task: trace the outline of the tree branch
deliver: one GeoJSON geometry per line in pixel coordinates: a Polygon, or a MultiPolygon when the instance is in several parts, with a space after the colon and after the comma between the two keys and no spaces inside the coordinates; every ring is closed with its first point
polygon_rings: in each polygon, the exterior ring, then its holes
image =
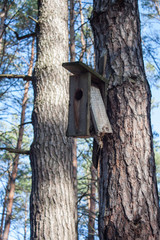
{"type": "Polygon", "coordinates": [[[13,74],[0,74],[0,78],[22,78],[27,81],[32,81],[32,77],[27,75],[23,75],[13,74]]]}
{"type": "Polygon", "coordinates": [[[37,20],[31,16],[28,16],[28,18],[29,18],[35,22],[38,23],[38,20],[37,20]]]}
{"type": "Polygon", "coordinates": [[[30,153],[30,151],[26,150],[17,149],[11,148],[7,148],[3,147],[5,148],[1,147],[0,150],[5,150],[11,153],[24,154],[29,155],[30,153]]]}
{"type": "Polygon", "coordinates": [[[36,33],[35,32],[28,34],[27,34],[23,36],[19,36],[19,34],[13,29],[9,26],[7,27],[14,32],[16,36],[17,40],[21,40],[27,38],[36,36],[36,33]]]}
{"type": "Polygon", "coordinates": [[[32,124],[32,121],[28,122],[25,122],[19,125],[19,127],[24,125],[31,124],[32,124]]]}

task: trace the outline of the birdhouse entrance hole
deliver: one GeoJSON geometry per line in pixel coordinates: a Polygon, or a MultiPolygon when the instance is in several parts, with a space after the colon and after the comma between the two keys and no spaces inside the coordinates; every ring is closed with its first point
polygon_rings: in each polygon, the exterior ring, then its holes
{"type": "Polygon", "coordinates": [[[83,96],[83,90],[81,89],[77,89],[75,93],[75,98],[78,102],[83,96]]]}

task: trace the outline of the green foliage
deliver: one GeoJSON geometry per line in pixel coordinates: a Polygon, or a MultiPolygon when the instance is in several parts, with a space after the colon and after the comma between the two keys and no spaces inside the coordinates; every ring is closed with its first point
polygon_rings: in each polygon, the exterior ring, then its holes
{"type": "MultiPolygon", "coordinates": [[[[13,210],[11,226],[11,232],[18,236],[19,234],[16,230],[22,231],[21,228],[23,229],[22,221],[24,221],[25,211],[26,211],[25,206],[27,200],[28,203],[31,187],[31,170],[30,163],[28,157],[24,157],[20,157],[18,172],[16,182],[13,210]]],[[[1,199],[0,203],[2,207],[3,205],[4,199],[6,192],[7,187],[8,189],[8,181],[10,177],[15,157],[15,154],[7,152],[8,151],[1,151],[0,158],[1,156],[0,173],[0,177],[1,189],[0,187],[1,195],[1,199]]],[[[3,147],[15,147],[17,142],[18,128],[17,129],[13,127],[10,132],[4,132],[4,133],[0,135],[1,143],[3,147]]],[[[28,138],[24,138],[24,142],[23,144],[29,145],[28,138]]],[[[27,216],[27,225],[28,230],[26,231],[29,231],[29,216],[27,216]]],[[[29,213],[29,203],[27,206],[27,210],[29,213]]]]}
{"type": "Polygon", "coordinates": [[[160,49],[160,38],[159,34],[160,16],[160,12],[159,1],[147,0],[142,0],[141,2],[141,6],[142,12],[141,12],[142,32],[142,42],[144,57],[147,76],[151,86],[154,86],[159,87],[160,71],[159,63],[160,59],[160,55],[156,53],[158,53],[158,49],[160,49]]]}
{"type": "Polygon", "coordinates": [[[26,57],[28,54],[28,50],[29,50],[32,39],[32,38],[21,40],[23,41],[18,41],[16,37],[16,34],[20,35],[18,36],[23,36],[30,33],[35,32],[36,23],[28,17],[30,16],[36,19],[37,17],[37,1],[26,0],[24,1],[16,0],[11,3],[8,0],[8,6],[9,10],[7,16],[5,20],[5,30],[3,34],[3,53],[0,57],[0,65],[2,73],[14,73],[14,72],[18,73],[23,67],[23,71],[26,71],[26,57]]]}
{"type": "Polygon", "coordinates": [[[158,191],[159,197],[160,199],[160,152],[158,151],[156,151],[155,154],[156,168],[157,181],[158,187],[158,191]]]}
{"type": "MultiPolygon", "coordinates": [[[[20,41],[17,38],[17,36],[23,36],[30,33],[35,32],[36,24],[37,23],[28,17],[30,16],[37,20],[37,1],[27,0],[20,1],[20,0],[11,1],[7,0],[8,13],[5,22],[4,28],[2,45],[3,45],[2,53],[0,56],[0,65],[1,73],[22,74],[27,74],[29,66],[31,54],[31,48],[32,38],[26,38],[20,41]]],[[[0,126],[0,147],[7,148],[5,147],[16,148],[19,131],[19,126],[21,117],[22,101],[24,94],[24,81],[21,79],[10,79],[4,78],[0,80],[0,101],[1,99],[0,107],[1,113],[0,117],[1,121],[0,126]]],[[[29,159],[30,158],[20,155],[18,172],[16,182],[14,200],[10,233],[9,239],[24,239],[23,235],[25,223],[27,226],[27,239],[29,239],[29,198],[31,186],[31,169],[29,159]],[[26,211],[27,213],[25,218],[26,211]]],[[[6,192],[10,178],[15,158],[15,155],[4,150],[0,152],[1,161],[0,166],[0,193],[1,191],[0,212],[2,217],[2,209],[6,192]]],[[[22,147],[24,149],[29,149],[32,139],[32,128],[30,124],[26,124],[24,127],[24,131],[22,147]]],[[[28,90],[30,98],[28,101],[28,105],[26,109],[25,122],[31,122],[31,116],[33,97],[33,91],[28,90]]],[[[1,1],[0,6],[4,5],[1,1]]]]}
{"type": "Polygon", "coordinates": [[[155,153],[156,167],[157,174],[159,175],[158,179],[158,183],[160,183],[160,152],[156,151],[155,153]]]}
{"type": "Polygon", "coordinates": [[[83,62],[94,68],[94,49],[93,42],[94,44],[92,30],[90,24],[90,19],[92,12],[92,10],[93,8],[91,3],[82,3],[82,12],[84,19],[84,23],[81,27],[81,21],[79,13],[79,6],[78,1],[75,5],[75,35],[76,53],[76,60],[79,60],[82,48],[81,35],[81,28],[83,33],[85,42],[85,50],[83,58],[83,62]]]}
{"type": "Polygon", "coordinates": [[[152,19],[156,17],[157,15],[158,17],[158,13],[156,7],[156,1],[159,5],[159,1],[147,0],[141,0],[141,5],[144,10],[146,10],[146,13],[143,14],[148,17],[150,19],[152,19]]]}
{"type": "MultiPolygon", "coordinates": [[[[93,143],[93,139],[86,139],[80,140],[79,138],[78,143],[78,193],[78,206],[77,204],[78,212],[78,231],[79,239],[87,239],[88,233],[88,229],[89,209],[89,203],[91,187],[91,173],[90,169],[92,164],[92,157],[93,143]]],[[[97,228],[98,216],[98,208],[97,209],[96,207],[96,211],[95,222],[96,222],[95,227],[95,240],[97,239],[96,236],[97,232],[98,232],[97,228]]],[[[97,197],[97,207],[98,207],[98,196],[97,197]]],[[[98,190],[97,193],[98,194],[98,190]]]]}

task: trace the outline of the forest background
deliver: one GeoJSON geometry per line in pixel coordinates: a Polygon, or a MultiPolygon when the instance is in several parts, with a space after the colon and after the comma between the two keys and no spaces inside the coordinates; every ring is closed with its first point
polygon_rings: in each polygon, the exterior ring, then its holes
{"type": "MultiPolygon", "coordinates": [[[[0,240],[2,237],[3,233],[9,231],[8,239],[30,239],[29,210],[29,201],[31,186],[31,168],[28,153],[33,136],[33,131],[31,122],[31,118],[33,106],[33,91],[31,82],[31,78],[36,58],[36,35],[37,13],[37,2],[30,0],[4,0],[0,5],[0,111],[0,168],[0,217],[1,221],[0,230],[0,240]]],[[[160,95],[159,91],[160,83],[160,36],[159,32],[160,24],[160,2],[155,0],[140,0],[139,6],[141,17],[141,29],[143,53],[146,73],[152,92],[152,112],[151,116],[154,139],[154,145],[156,160],[158,185],[160,183],[160,142],[159,138],[160,132],[160,95]]],[[[92,139],[77,140],[78,182],[78,189],[77,193],[78,197],[78,231],[79,239],[90,239],[98,240],[97,220],[98,214],[98,197],[97,186],[98,176],[96,171],[92,165],[92,139]]],[[[69,19],[68,23],[69,29],[70,50],[69,61],[70,61],[73,53],[77,62],[79,59],[93,68],[95,67],[94,54],[94,44],[92,32],[90,24],[90,18],[92,11],[92,1],[70,0],[68,4],[69,19]],[[71,45],[73,38],[75,42],[75,53],[72,52],[71,45]],[[71,33],[71,25],[74,26],[74,32],[71,33]],[[71,6],[74,2],[74,14],[71,6]]]]}

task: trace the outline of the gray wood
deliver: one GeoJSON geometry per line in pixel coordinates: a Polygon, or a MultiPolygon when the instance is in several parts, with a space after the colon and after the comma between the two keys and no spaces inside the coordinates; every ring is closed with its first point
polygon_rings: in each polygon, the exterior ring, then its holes
{"type": "Polygon", "coordinates": [[[75,62],[67,62],[62,64],[62,66],[73,74],[77,76],[77,75],[81,75],[83,73],[89,72],[91,75],[91,83],[92,85],[96,85],[100,90],[105,104],[106,106],[106,99],[108,84],[108,80],[101,75],[97,72],[95,71],[87,65],[79,61],[75,62]]]}
{"type": "Polygon", "coordinates": [[[100,91],[97,87],[91,86],[91,110],[92,118],[96,133],[97,136],[103,136],[107,133],[112,133],[112,131],[110,123],[106,112],[104,103],[102,99],[102,97],[100,91]]]}
{"type": "Polygon", "coordinates": [[[99,136],[103,134],[112,132],[107,115],[106,115],[105,108],[104,104],[106,103],[106,99],[108,83],[107,79],[106,79],[87,65],[81,62],[67,62],[62,64],[64,68],[65,68],[69,71],[74,75],[70,77],[70,95],[69,114],[68,123],[67,136],[72,137],[85,137],[94,136],[95,134],[99,136]],[[90,93],[90,89],[91,85],[99,90],[99,96],[103,106],[103,111],[102,110],[99,105],[99,101],[97,97],[97,103],[92,103],[94,110],[93,108],[91,112],[96,112],[92,115],[92,119],[90,118],[90,110],[89,106],[91,103],[90,93]],[[76,100],[76,95],[78,89],[83,92],[83,96],[80,100],[76,100]],[[101,120],[98,118],[99,112],[102,116],[101,120]],[[95,120],[95,114],[97,115],[95,120]],[[104,130],[101,128],[107,128],[104,130]],[[95,109],[99,106],[97,110],[95,109]],[[105,114],[101,113],[104,112],[105,114]]]}
{"type": "Polygon", "coordinates": [[[67,62],[62,64],[62,66],[72,73],[76,75],[78,75],[82,73],[90,72],[91,73],[91,77],[93,82],[98,83],[100,81],[104,82],[104,83],[108,84],[108,80],[101,75],[97,72],[91,68],[87,65],[79,61],[75,62],[67,62]]]}
{"type": "Polygon", "coordinates": [[[69,110],[68,127],[67,132],[67,136],[72,137],[89,137],[90,135],[89,129],[90,127],[90,94],[91,78],[91,74],[88,72],[84,73],[80,74],[82,75],[71,76],[70,79],[70,95],[69,110]],[[81,93],[78,96],[77,93],[81,93]]]}

